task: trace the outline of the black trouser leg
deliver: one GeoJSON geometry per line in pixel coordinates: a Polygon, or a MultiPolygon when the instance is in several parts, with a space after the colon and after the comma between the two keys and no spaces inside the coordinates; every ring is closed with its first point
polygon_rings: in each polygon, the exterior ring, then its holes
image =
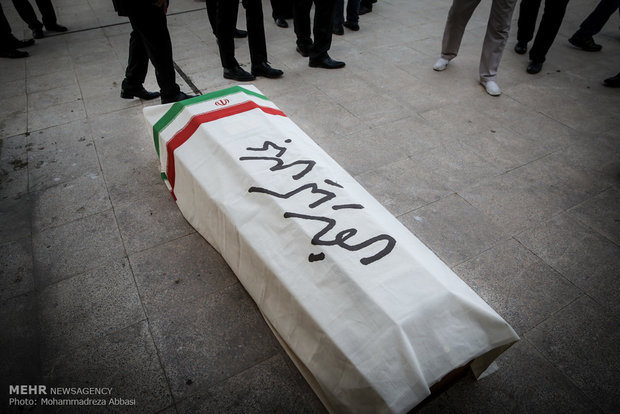
{"type": "Polygon", "coordinates": [[[545,5],[543,15],[540,22],[534,43],[529,53],[530,59],[535,62],[544,62],[548,51],[553,43],[558,32],[565,14],[566,8],[569,0],[545,0],[545,5]]]}
{"type": "Polygon", "coordinates": [[[296,41],[297,45],[300,49],[307,50],[311,47],[312,43],[311,32],[311,26],[310,13],[312,5],[312,0],[293,0],[294,31],[297,39],[296,41]]]}
{"type": "Polygon", "coordinates": [[[54,26],[57,22],[57,18],[51,0],[36,0],[36,3],[42,16],[42,21],[45,26],[54,26]]]}
{"type": "Polygon", "coordinates": [[[217,20],[217,0],[207,0],[205,1],[206,5],[206,8],[209,22],[211,26],[213,34],[217,36],[216,34],[217,20]]]}
{"type": "Polygon", "coordinates": [[[541,2],[541,0],[521,0],[519,11],[517,39],[520,42],[528,42],[532,40],[534,36],[535,26],[541,2]]]}
{"type": "Polygon", "coordinates": [[[12,34],[12,31],[4,13],[0,3],[0,50],[5,51],[12,50],[16,48],[12,45],[16,39],[12,34]]]}
{"type": "Polygon", "coordinates": [[[130,33],[128,64],[125,73],[125,78],[122,84],[122,88],[132,90],[139,89],[143,84],[147,75],[149,58],[146,49],[143,44],[141,36],[135,30],[130,33]]]}
{"type": "Polygon", "coordinates": [[[176,83],[172,52],[172,45],[167,25],[166,15],[163,9],[155,6],[150,6],[145,8],[138,13],[132,13],[129,17],[133,30],[137,33],[141,40],[147,55],[155,68],[155,72],[158,84],[160,88],[162,96],[173,96],[179,93],[180,89],[176,83]]]}
{"type": "Polygon", "coordinates": [[[238,9],[238,1],[234,0],[218,0],[217,3],[216,36],[218,40],[218,45],[223,68],[230,69],[235,67],[239,64],[235,58],[234,45],[234,33],[236,28],[236,24],[238,9]]]}
{"type": "Polygon", "coordinates": [[[32,30],[39,29],[43,27],[43,25],[38,19],[33,8],[28,0],[12,0],[14,6],[22,20],[27,23],[28,27],[32,30]]]}
{"type": "Polygon", "coordinates": [[[588,17],[583,21],[578,30],[573,36],[577,38],[581,38],[585,39],[590,38],[596,34],[599,33],[609,18],[620,6],[620,0],[602,0],[588,17]]]}
{"type": "Polygon", "coordinates": [[[246,16],[248,35],[248,41],[252,65],[257,65],[263,62],[267,62],[267,53],[262,6],[261,0],[243,0],[242,3],[246,11],[246,16]]]}
{"type": "Polygon", "coordinates": [[[335,4],[335,0],[314,0],[315,7],[315,11],[313,29],[314,41],[312,49],[310,51],[310,59],[318,59],[324,57],[327,53],[331,46],[333,29],[333,16],[335,4]]]}

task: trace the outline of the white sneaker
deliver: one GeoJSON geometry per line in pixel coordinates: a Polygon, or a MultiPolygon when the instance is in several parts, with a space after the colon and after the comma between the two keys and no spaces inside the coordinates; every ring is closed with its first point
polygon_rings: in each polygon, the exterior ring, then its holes
{"type": "Polygon", "coordinates": [[[439,58],[434,65],[433,68],[436,71],[442,71],[446,69],[448,65],[449,61],[449,60],[443,58],[439,58]]]}
{"type": "Polygon", "coordinates": [[[501,95],[502,91],[498,85],[495,81],[482,81],[481,79],[480,84],[485,87],[487,93],[492,96],[497,96],[501,95]]]}

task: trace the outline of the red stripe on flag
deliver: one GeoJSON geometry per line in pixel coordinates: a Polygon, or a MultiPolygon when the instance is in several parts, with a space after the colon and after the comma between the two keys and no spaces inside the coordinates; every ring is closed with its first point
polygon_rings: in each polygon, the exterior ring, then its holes
{"type": "Polygon", "coordinates": [[[194,116],[189,121],[181,130],[179,130],[167,144],[167,167],[166,174],[171,187],[174,188],[175,182],[175,174],[174,151],[187,141],[195,132],[201,124],[213,121],[255,109],[259,109],[268,114],[275,115],[286,116],[282,111],[269,107],[262,106],[252,101],[247,101],[239,104],[194,116]]]}

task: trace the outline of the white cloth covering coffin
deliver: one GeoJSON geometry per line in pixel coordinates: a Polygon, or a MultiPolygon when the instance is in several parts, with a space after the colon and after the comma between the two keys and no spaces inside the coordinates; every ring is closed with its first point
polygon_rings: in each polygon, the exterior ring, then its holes
{"type": "Polygon", "coordinates": [[[146,107],[143,112],[152,126],[162,169],[162,176],[185,218],[219,251],[258,306],[272,330],[329,411],[358,413],[407,412],[430,394],[429,388],[455,369],[469,364],[477,375],[519,338],[510,326],[278,108],[253,86],[237,86],[173,104],[146,107]]]}

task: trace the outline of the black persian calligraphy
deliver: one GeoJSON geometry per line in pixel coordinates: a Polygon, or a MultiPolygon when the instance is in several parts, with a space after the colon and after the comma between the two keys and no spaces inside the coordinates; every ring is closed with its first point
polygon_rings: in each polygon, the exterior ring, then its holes
{"type": "MultiPolygon", "coordinates": [[[[393,249],[396,243],[394,238],[386,234],[381,234],[358,243],[348,241],[357,234],[358,230],[354,228],[342,230],[330,239],[328,233],[336,227],[337,223],[335,219],[323,216],[302,214],[291,212],[285,212],[284,218],[293,218],[325,223],[325,225],[311,240],[311,245],[322,246],[338,246],[348,251],[359,251],[377,245],[382,248],[373,254],[364,257],[359,261],[364,265],[368,265],[388,255],[393,249]]],[[[270,161],[275,164],[268,170],[277,171],[298,166],[305,166],[302,170],[292,176],[295,181],[310,173],[316,164],[315,160],[299,160],[286,164],[282,157],[286,152],[287,148],[266,140],[261,148],[247,147],[246,151],[261,152],[277,151],[273,156],[253,156],[239,157],[240,161],[270,161]]],[[[312,209],[336,198],[336,192],[319,187],[318,183],[307,183],[285,193],[280,193],[265,188],[253,186],[249,189],[249,193],[260,193],[283,199],[288,199],[303,192],[307,193],[320,196],[316,199],[307,206],[312,209]]],[[[355,209],[364,209],[362,205],[349,203],[332,205],[332,210],[355,209]]],[[[325,259],[325,253],[311,253],[307,259],[311,262],[319,261],[325,259]]],[[[333,180],[325,179],[324,183],[330,186],[343,189],[344,187],[333,180]]],[[[290,143],[291,139],[287,139],[284,143],[290,143]]]]}

